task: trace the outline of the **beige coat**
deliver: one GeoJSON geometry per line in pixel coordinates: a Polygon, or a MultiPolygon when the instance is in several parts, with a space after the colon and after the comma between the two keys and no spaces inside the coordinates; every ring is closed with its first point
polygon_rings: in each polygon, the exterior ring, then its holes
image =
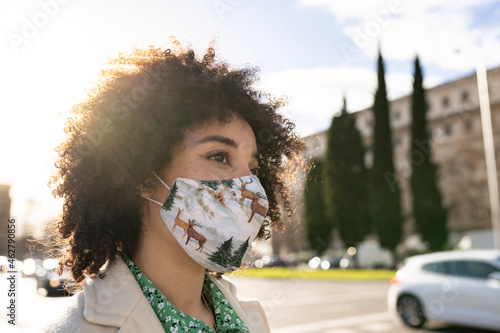
{"type": "MultiPolygon", "coordinates": [[[[58,333],[94,332],[99,333],[118,332],[123,333],[127,332],[134,333],[140,332],[155,333],[163,333],[164,331],[159,321],[131,272],[122,259],[118,257],[106,270],[106,276],[102,279],[93,279],[86,282],[82,291],[72,297],[72,301],[60,318],[45,328],[43,332],[58,333]]],[[[264,311],[260,303],[256,300],[241,301],[236,298],[236,287],[226,277],[219,280],[211,277],[212,281],[219,287],[240,317],[246,324],[252,333],[264,333],[271,331],[264,311]]]]}

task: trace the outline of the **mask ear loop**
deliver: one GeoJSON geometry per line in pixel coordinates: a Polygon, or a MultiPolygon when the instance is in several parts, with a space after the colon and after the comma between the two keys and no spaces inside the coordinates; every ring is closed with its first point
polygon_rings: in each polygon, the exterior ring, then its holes
{"type": "MultiPolygon", "coordinates": [[[[153,171],[152,172],[157,179],[170,191],[170,187],[153,171]]],[[[146,199],[157,204],[162,207],[163,205],[164,204],[154,199],[146,197],[143,197],[146,199]]]]}
{"type": "Polygon", "coordinates": [[[159,181],[170,191],[171,188],[157,175],[153,170],[152,172],[159,181]]]}

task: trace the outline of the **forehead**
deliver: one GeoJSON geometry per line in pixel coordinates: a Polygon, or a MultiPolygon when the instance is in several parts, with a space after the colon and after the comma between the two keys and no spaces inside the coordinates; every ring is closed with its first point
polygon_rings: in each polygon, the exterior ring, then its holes
{"type": "Polygon", "coordinates": [[[196,127],[186,130],[185,135],[185,140],[188,147],[195,145],[201,142],[206,138],[213,137],[226,138],[231,140],[236,144],[238,149],[243,148],[249,148],[256,151],[256,140],[252,129],[247,122],[239,117],[234,116],[227,122],[222,123],[216,120],[213,120],[196,127]]]}

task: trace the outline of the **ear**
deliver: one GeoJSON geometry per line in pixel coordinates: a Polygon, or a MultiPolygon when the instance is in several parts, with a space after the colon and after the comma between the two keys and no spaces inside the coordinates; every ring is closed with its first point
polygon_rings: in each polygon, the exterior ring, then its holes
{"type": "Polygon", "coordinates": [[[151,177],[147,179],[142,183],[136,186],[137,193],[143,198],[152,196],[151,195],[151,190],[155,188],[155,179],[154,179],[151,177]]]}
{"type": "Polygon", "coordinates": [[[136,187],[137,194],[143,198],[147,195],[145,194],[148,193],[142,184],[141,184],[136,187]]]}

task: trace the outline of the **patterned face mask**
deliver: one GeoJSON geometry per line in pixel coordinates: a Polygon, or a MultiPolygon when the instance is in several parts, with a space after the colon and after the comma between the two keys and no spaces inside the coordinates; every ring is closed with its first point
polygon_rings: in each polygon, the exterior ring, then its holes
{"type": "Polygon", "coordinates": [[[268,210],[268,202],[264,189],[255,175],[226,180],[214,181],[195,180],[186,178],[176,178],[171,188],[159,177],[155,174],[158,180],[170,191],[164,203],[149,198],[145,198],[161,206],[161,216],[165,224],[183,249],[187,252],[190,257],[207,270],[222,273],[231,272],[240,268],[252,242],[256,237],[268,210]]]}

